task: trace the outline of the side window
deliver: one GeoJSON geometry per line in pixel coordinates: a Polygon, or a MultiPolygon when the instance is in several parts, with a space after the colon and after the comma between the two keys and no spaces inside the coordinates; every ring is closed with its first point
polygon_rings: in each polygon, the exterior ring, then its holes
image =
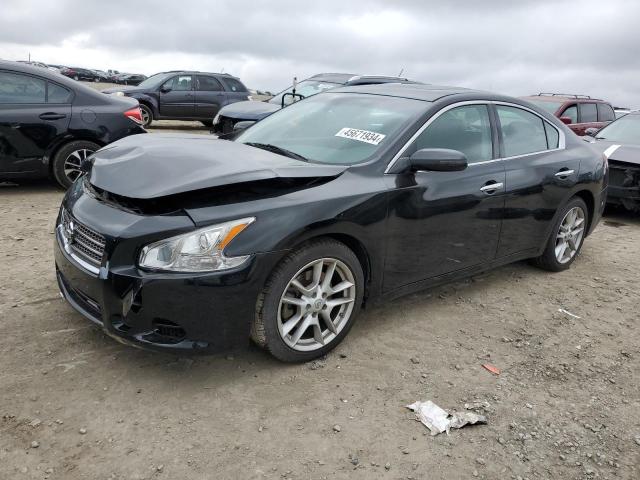
{"type": "Polygon", "coordinates": [[[0,71],[0,104],[32,104],[45,103],[46,89],[45,81],[31,76],[0,71]]]}
{"type": "Polygon", "coordinates": [[[427,148],[444,148],[457,150],[465,154],[469,163],[473,163],[493,159],[493,150],[491,129],[487,105],[468,105],[454,108],[445,112],[437,117],[435,121],[426,128],[415,141],[413,147],[416,150],[427,148]]]}
{"type": "Polygon", "coordinates": [[[71,92],[65,88],[53,83],[49,82],[48,84],[47,103],[68,103],[71,95],[71,92]]]}
{"type": "Polygon", "coordinates": [[[557,129],[552,126],[547,122],[543,122],[546,134],[547,140],[547,145],[549,149],[554,149],[559,147],[559,133],[557,129]]]}
{"type": "Polygon", "coordinates": [[[613,108],[609,104],[603,103],[598,103],[597,105],[598,117],[598,121],[603,122],[609,122],[615,120],[615,114],[613,108]]]}
{"type": "Polygon", "coordinates": [[[574,124],[578,122],[577,117],[577,106],[573,105],[564,110],[564,112],[559,116],[563,117],[567,117],[571,119],[571,124],[574,124]]]}
{"type": "Polygon", "coordinates": [[[233,78],[224,78],[223,80],[225,84],[227,87],[227,89],[233,92],[247,92],[247,88],[240,82],[237,80],[233,78]]]}
{"type": "Polygon", "coordinates": [[[597,111],[596,104],[592,103],[583,103],[579,104],[580,112],[580,122],[582,123],[597,122],[597,111]]]}
{"type": "Polygon", "coordinates": [[[496,108],[501,127],[502,133],[505,157],[521,155],[547,150],[547,136],[545,131],[544,122],[541,118],[534,114],[520,108],[497,105],[496,108]]]}
{"type": "Polygon", "coordinates": [[[192,90],[192,77],[189,75],[181,75],[172,78],[164,83],[162,87],[165,88],[169,88],[174,91],[185,91],[192,90]]]}
{"type": "Polygon", "coordinates": [[[208,76],[197,76],[197,91],[221,91],[224,89],[220,83],[216,78],[208,76]]]}

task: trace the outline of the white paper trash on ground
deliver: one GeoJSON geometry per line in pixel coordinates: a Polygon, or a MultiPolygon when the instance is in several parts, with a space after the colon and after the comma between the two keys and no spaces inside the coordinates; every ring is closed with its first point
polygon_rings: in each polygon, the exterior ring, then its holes
{"type": "Polygon", "coordinates": [[[416,412],[416,418],[430,430],[432,436],[445,432],[449,433],[450,428],[454,428],[458,429],[470,424],[487,423],[486,417],[472,412],[455,412],[451,415],[446,411],[435,404],[431,401],[418,401],[406,407],[416,412]]]}

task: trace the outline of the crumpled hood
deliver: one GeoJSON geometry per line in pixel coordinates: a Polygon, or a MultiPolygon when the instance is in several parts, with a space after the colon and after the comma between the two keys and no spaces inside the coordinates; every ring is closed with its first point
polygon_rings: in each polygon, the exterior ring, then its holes
{"type": "Polygon", "coordinates": [[[220,110],[219,115],[238,120],[260,120],[281,109],[280,105],[267,102],[255,101],[244,101],[233,103],[224,107],[220,110]]]}
{"type": "Polygon", "coordinates": [[[608,160],[615,161],[637,164],[640,165],[640,145],[628,144],[622,144],[618,142],[603,140],[596,140],[589,143],[600,151],[608,154],[608,160]]]}
{"type": "Polygon", "coordinates": [[[158,134],[130,136],[102,148],[91,157],[92,164],[89,174],[90,183],[101,190],[132,199],[151,199],[220,186],[280,178],[309,178],[336,177],[349,167],[338,165],[320,165],[297,160],[239,143],[217,139],[212,136],[192,134],[158,134]]]}

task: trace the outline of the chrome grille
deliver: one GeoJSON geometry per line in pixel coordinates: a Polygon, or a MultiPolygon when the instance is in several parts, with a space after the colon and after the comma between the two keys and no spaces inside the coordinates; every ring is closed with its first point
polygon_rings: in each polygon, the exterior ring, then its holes
{"type": "Polygon", "coordinates": [[[97,266],[101,265],[105,247],[105,238],[98,233],[74,219],[70,215],[66,210],[62,210],[61,220],[65,236],[69,246],[73,252],[89,262],[97,266]]]}

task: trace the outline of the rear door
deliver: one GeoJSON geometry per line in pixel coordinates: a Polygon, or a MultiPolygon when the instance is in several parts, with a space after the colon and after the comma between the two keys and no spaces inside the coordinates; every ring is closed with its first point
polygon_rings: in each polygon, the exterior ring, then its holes
{"type": "Polygon", "coordinates": [[[0,174],[35,174],[44,172],[46,168],[43,159],[45,153],[56,137],[66,132],[70,121],[72,92],[61,86],[39,77],[0,69],[0,174]]]}
{"type": "Polygon", "coordinates": [[[521,106],[505,104],[496,104],[495,109],[500,129],[500,146],[506,173],[506,197],[505,210],[498,252],[498,257],[505,257],[526,251],[539,249],[544,243],[554,216],[571,189],[578,182],[580,163],[580,159],[564,148],[565,142],[564,133],[533,111],[521,106]]]}
{"type": "Polygon", "coordinates": [[[195,98],[195,117],[200,119],[211,120],[226,103],[226,94],[222,85],[215,77],[207,75],[197,75],[195,98]]]}
{"type": "Polygon", "coordinates": [[[162,117],[175,118],[194,118],[195,114],[195,97],[194,90],[195,79],[193,75],[187,74],[183,75],[177,75],[166,81],[161,87],[159,95],[159,109],[162,117]]]}

